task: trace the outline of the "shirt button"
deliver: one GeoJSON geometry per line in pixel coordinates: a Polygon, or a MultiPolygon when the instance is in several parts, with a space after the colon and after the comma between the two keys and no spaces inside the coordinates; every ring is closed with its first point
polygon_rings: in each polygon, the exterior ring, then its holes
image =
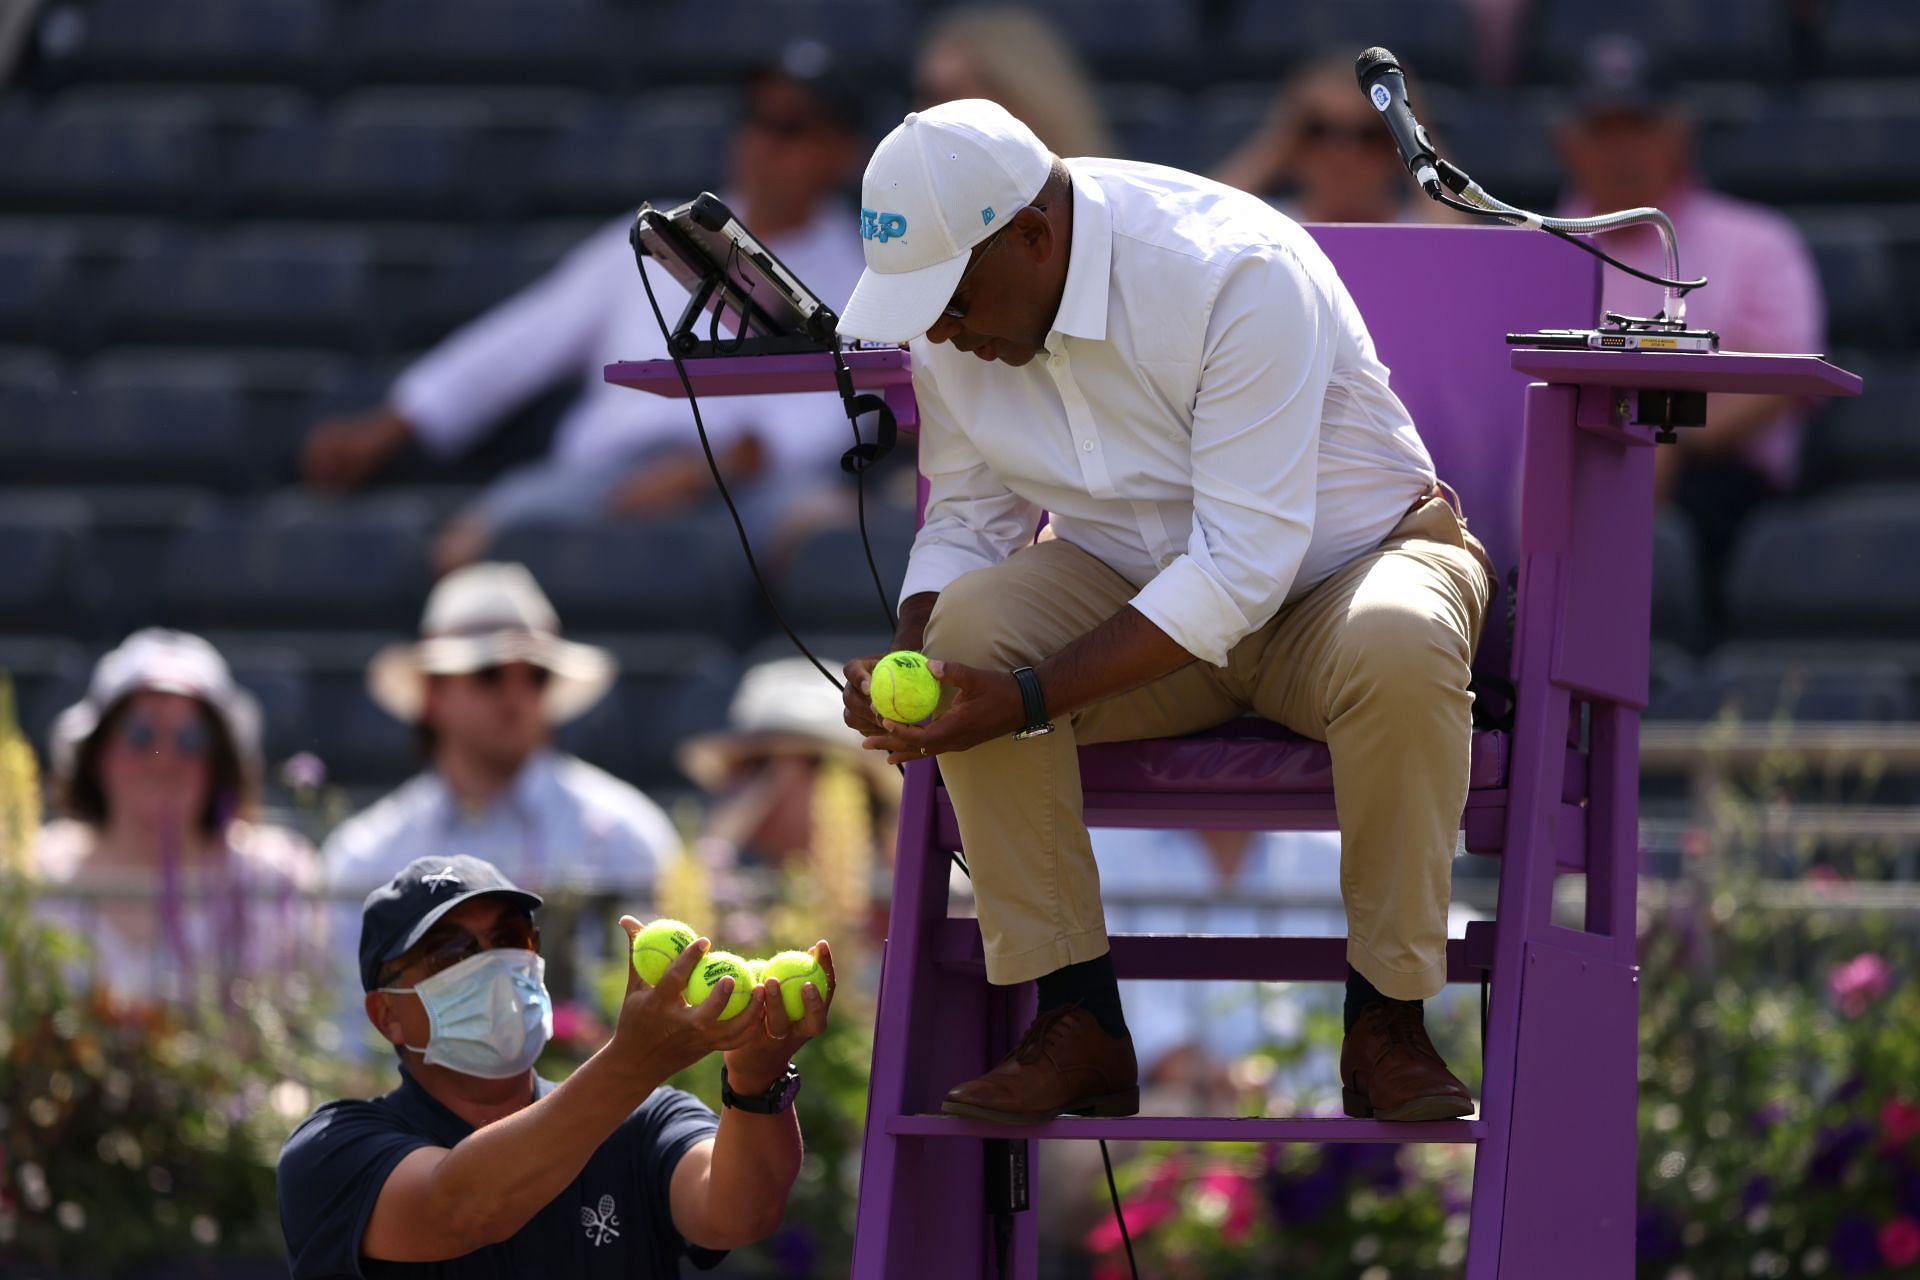
{"type": "Polygon", "coordinates": [[[1082,448],[1083,452],[1091,453],[1095,448],[1095,443],[1090,440],[1082,442],[1082,448]]]}

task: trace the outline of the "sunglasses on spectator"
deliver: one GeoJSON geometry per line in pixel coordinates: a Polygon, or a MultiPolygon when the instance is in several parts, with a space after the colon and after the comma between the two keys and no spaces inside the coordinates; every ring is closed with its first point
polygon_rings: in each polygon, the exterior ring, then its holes
{"type": "Polygon", "coordinates": [[[544,690],[551,678],[551,672],[540,666],[529,664],[502,664],[480,668],[472,673],[474,680],[483,687],[496,690],[507,682],[507,671],[516,668],[523,671],[526,679],[537,690],[544,690]]]}
{"type": "MultiPolygon", "coordinates": [[[[119,726],[118,735],[120,742],[136,750],[158,753],[162,737],[160,730],[148,717],[135,715],[129,717],[119,726]]],[[[171,747],[174,754],[185,759],[199,759],[204,757],[210,749],[210,736],[205,724],[195,722],[181,726],[171,734],[171,747]]]]}
{"type": "Polygon", "coordinates": [[[753,112],[743,119],[747,127],[765,133],[779,141],[790,142],[801,141],[828,131],[831,127],[819,117],[797,114],[780,114],[769,112],[753,112]]]}
{"type": "Polygon", "coordinates": [[[411,951],[391,962],[381,971],[381,985],[385,985],[398,975],[412,968],[419,968],[421,981],[491,948],[539,951],[540,933],[529,914],[515,913],[504,916],[496,922],[484,937],[458,925],[438,924],[411,951]]]}
{"type": "Polygon", "coordinates": [[[1323,118],[1311,117],[1304,120],[1300,127],[1300,136],[1304,142],[1343,141],[1363,147],[1379,148],[1392,146],[1392,136],[1386,128],[1376,123],[1350,124],[1339,124],[1323,118]]]}

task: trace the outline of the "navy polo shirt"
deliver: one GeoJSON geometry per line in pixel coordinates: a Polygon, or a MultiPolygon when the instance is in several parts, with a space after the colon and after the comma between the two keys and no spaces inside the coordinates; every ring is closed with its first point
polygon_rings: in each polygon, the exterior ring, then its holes
{"type": "MultiPolygon", "coordinates": [[[[360,1276],[368,1280],[506,1280],[510,1277],[564,1276],[595,1280],[672,1280],[683,1255],[704,1271],[726,1255],[687,1244],[673,1225],[670,1202],[671,1175],[686,1150],[717,1133],[718,1117],[686,1091],[658,1087],[595,1152],[574,1182],[509,1239],[455,1259],[430,1263],[388,1262],[361,1257],[360,1243],[384,1182],[403,1157],[419,1147],[453,1147],[474,1129],[419,1086],[403,1069],[400,1087],[378,1099],[338,1101],[322,1106],[295,1131],[280,1154],[277,1185],[279,1211],[294,1280],[360,1276]]],[[[543,1097],[557,1086],[536,1076],[535,1097],[543,1097]]]]}

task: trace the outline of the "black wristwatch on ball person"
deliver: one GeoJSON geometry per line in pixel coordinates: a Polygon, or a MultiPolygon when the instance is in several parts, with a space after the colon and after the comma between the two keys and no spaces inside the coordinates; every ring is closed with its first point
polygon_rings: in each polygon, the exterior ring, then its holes
{"type": "Polygon", "coordinates": [[[772,1115],[786,1111],[792,1106],[801,1088],[801,1078],[797,1067],[789,1063],[784,1075],[776,1079],[764,1093],[753,1095],[742,1095],[733,1091],[729,1083],[724,1062],[721,1067],[722,1103],[726,1107],[753,1114],[772,1115]]]}
{"type": "Polygon", "coordinates": [[[1013,734],[1014,740],[1023,740],[1043,736],[1054,731],[1055,726],[1047,719],[1045,701],[1037,675],[1031,665],[1014,669],[1011,673],[1018,685],[1023,705],[1024,727],[1013,734]]]}

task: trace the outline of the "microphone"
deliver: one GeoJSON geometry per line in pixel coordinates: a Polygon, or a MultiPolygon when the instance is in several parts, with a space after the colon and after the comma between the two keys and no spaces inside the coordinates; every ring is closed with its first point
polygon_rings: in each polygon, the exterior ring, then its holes
{"type": "Polygon", "coordinates": [[[1436,152],[1425,129],[1415,118],[1408,102],[1403,72],[1395,56],[1385,48],[1376,46],[1366,49],[1356,61],[1356,74],[1360,87],[1383,118],[1393,136],[1403,162],[1422,188],[1432,199],[1441,200],[1441,184],[1435,168],[1436,152]]]}

